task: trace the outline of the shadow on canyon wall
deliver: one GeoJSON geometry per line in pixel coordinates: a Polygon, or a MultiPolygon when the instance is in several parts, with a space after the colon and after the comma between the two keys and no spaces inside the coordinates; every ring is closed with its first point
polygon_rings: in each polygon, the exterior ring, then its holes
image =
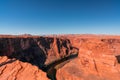
{"type": "Polygon", "coordinates": [[[119,64],[120,64],[120,55],[117,55],[116,58],[119,64]]]}
{"type": "MultiPolygon", "coordinates": [[[[42,67],[44,64],[46,60],[46,52],[42,50],[44,49],[41,49],[35,40],[31,38],[30,41],[29,45],[30,45],[28,48],[24,49],[22,49],[20,45],[20,41],[18,41],[19,39],[15,42],[13,43],[16,45],[13,45],[15,50],[13,51],[15,52],[10,53],[4,52],[5,50],[4,51],[5,48],[4,47],[8,44],[10,46],[8,42],[6,45],[2,44],[0,44],[1,48],[0,46],[0,56],[6,56],[11,59],[16,58],[14,59],[19,60],[23,62],[27,62],[33,65],[35,65],[39,67],[41,70],[42,68],[42,67]],[[3,55],[2,53],[3,51],[3,55]],[[21,49],[18,49],[19,48],[21,49]]],[[[47,48],[50,48],[48,44],[47,46],[44,41],[44,45],[43,42],[41,45],[43,45],[47,48]]],[[[12,62],[12,60],[7,62],[5,63],[12,62]]],[[[41,41],[43,41],[42,39],[41,41]]],[[[7,50],[7,47],[6,48],[7,50]]]]}

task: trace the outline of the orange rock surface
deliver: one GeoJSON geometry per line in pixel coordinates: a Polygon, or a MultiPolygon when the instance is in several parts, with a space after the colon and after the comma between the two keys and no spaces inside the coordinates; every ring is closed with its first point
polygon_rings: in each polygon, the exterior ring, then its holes
{"type": "Polygon", "coordinates": [[[37,69],[39,68],[28,63],[24,63],[18,60],[13,59],[9,59],[5,56],[2,57],[0,57],[0,64],[1,62],[0,67],[0,80],[49,80],[46,75],[46,73],[39,69],[37,69]]]}

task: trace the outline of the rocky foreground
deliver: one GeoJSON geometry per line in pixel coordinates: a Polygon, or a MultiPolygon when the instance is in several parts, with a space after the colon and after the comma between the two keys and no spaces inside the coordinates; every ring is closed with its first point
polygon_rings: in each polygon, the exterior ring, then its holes
{"type": "Polygon", "coordinates": [[[99,35],[73,35],[45,36],[39,36],[25,35],[19,36],[1,35],[0,38],[0,80],[119,80],[120,76],[120,36],[99,35]]]}

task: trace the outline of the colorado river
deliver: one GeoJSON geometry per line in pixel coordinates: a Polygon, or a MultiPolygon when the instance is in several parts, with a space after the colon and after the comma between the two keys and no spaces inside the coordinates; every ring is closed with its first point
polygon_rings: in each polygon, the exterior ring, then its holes
{"type": "Polygon", "coordinates": [[[61,68],[63,66],[71,60],[77,57],[78,55],[78,53],[74,53],[76,54],[72,54],[61,59],[55,61],[47,65],[46,64],[45,72],[46,72],[48,77],[52,80],[56,80],[56,73],[57,69],[61,68]]]}

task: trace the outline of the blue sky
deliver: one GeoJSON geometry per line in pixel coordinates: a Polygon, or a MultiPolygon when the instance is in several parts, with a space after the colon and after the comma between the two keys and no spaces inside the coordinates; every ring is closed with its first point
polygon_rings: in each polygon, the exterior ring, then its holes
{"type": "Polygon", "coordinates": [[[45,34],[89,34],[120,34],[120,0],[0,0],[0,34],[22,34],[26,33],[31,34],[38,34],[36,35],[45,34]]]}

